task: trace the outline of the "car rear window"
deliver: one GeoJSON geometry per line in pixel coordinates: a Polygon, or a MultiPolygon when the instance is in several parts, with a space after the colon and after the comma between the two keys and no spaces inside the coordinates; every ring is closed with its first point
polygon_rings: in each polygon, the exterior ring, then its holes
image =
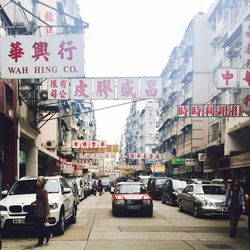
{"type": "Polygon", "coordinates": [[[226,193],[226,189],[221,186],[201,185],[203,186],[197,186],[195,189],[195,194],[203,195],[204,193],[204,195],[208,194],[213,195],[225,195],[226,193]]]}
{"type": "Polygon", "coordinates": [[[165,183],[166,179],[156,179],[156,185],[163,185],[165,183]]]}
{"type": "Polygon", "coordinates": [[[116,193],[123,194],[145,194],[147,193],[146,189],[144,185],[136,184],[131,185],[121,184],[123,185],[118,185],[117,190],[116,188],[116,193]]]}

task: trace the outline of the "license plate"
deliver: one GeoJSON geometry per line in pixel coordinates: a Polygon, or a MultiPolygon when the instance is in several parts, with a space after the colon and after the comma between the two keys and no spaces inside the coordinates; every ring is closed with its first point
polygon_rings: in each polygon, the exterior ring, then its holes
{"type": "Polygon", "coordinates": [[[127,206],[128,209],[140,209],[140,206],[127,206]]]}
{"type": "Polygon", "coordinates": [[[13,224],[24,224],[25,223],[24,219],[13,219],[13,224]]]}
{"type": "Polygon", "coordinates": [[[217,207],[217,211],[223,212],[228,210],[227,209],[223,207],[219,207],[218,209],[217,207]]]}

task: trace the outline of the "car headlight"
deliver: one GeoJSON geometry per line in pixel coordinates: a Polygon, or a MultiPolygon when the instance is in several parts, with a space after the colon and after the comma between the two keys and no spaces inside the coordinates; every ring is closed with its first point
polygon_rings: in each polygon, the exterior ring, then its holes
{"type": "Polygon", "coordinates": [[[53,204],[49,204],[49,206],[51,210],[56,209],[58,208],[58,204],[56,203],[51,203],[53,204]]]}
{"type": "Polygon", "coordinates": [[[150,205],[151,204],[151,200],[143,200],[143,204],[148,205],[150,205]]]}
{"type": "Polygon", "coordinates": [[[0,211],[7,211],[7,207],[2,205],[0,205],[0,211]]]}
{"type": "Polygon", "coordinates": [[[124,205],[125,203],[125,201],[123,200],[115,200],[114,203],[118,205],[124,205]]]}

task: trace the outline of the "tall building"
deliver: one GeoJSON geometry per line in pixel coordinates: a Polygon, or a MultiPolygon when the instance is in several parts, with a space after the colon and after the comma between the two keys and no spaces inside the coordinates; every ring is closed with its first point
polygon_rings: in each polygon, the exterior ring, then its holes
{"type": "Polygon", "coordinates": [[[190,176],[201,174],[201,169],[198,165],[186,167],[184,162],[179,166],[174,165],[172,160],[177,157],[180,158],[196,159],[200,148],[204,147],[208,141],[208,122],[206,118],[198,117],[200,118],[179,118],[177,112],[177,105],[205,104],[209,97],[209,78],[210,74],[209,70],[210,60],[209,28],[206,17],[203,13],[199,13],[190,22],[179,45],[173,49],[168,62],[161,75],[164,83],[163,92],[164,97],[161,103],[160,116],[159,136],[160,142],[158,149],[162,154],[162,160],[166,167],[168,175],[190,176]]]}

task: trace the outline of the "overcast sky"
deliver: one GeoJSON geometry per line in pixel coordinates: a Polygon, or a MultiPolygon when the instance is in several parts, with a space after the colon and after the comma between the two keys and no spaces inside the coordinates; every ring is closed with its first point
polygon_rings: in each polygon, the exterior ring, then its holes
{"type": "MultiPolygon", "coordinates": [[[[84,21],[89,23],[89,28],[85,30],[85,73],[86,77],[98,77],[159,76],[166,64],[173,48],[179,44],[189,23],[194,15],[200,12],[206,12],[215,0],[79,0],[82,17],[84,21]]],[[[96,112],[97,128],[97,138],[101,140],[107,140],[108,144],[119,143],[129,111],[130,105],[125,105],[96,112]]],[[[96,109],[121,103],[123,101],[94,101],[96,109]]]]}

